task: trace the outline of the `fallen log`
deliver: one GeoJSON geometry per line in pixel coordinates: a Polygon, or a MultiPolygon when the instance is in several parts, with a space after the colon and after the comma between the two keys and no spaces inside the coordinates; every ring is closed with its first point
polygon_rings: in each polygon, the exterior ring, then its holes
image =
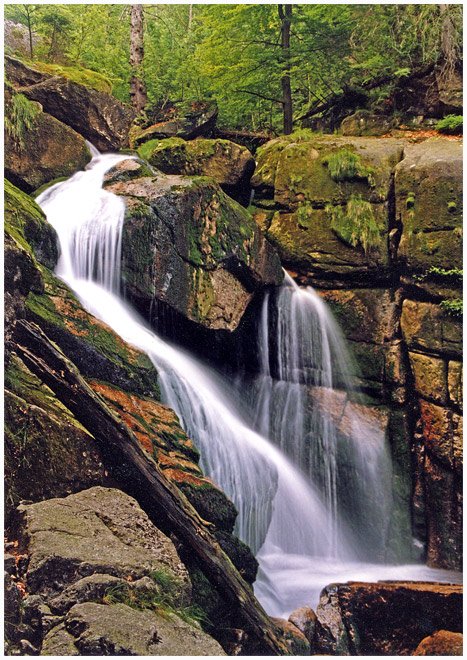
{"type": "Polygon", "coordinates": [[[153,459],[141,448],[136,438],[127,426],[109,409],[101,398],[87,384],[75,366],[43,332],[36,324],[21,319],[16,325],[16,350],[27,367],[45,383],[93,436],[99,444],[105,458],[112,464],[125,465],[130,480],[137,486],[137,494],[133,493],[149,516],[162,517],[167,520],[176,536],[193,552],[206,575],[237,610],[247,632],[261,650],[261,654],[278,655],[289,655],[288,649],[278,638],[273,624],[256,599],[249,585],[244,581],[208,530],[207,525],[180,491],[164,475],[153,459]]]}

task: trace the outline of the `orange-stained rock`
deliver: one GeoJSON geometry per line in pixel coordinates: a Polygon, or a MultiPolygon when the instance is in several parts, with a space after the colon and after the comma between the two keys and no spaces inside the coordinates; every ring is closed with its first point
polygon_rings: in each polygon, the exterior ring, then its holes
{"type": "Polygon", "coordinates": [[[417,656],[463,656],[463,634],[458,632],[453,632],[445,630],[440,630],[422,640],[415,651],[412,655],[417,656]]]}
{"type": "Polygon", "coordinates": [[[454,458],[458,464],[460,458],[457,447],[455,458],[454,435],[452,413],[448,408],[439,406],[428,402],[424,400],[420,400],[420,414],[422,429],[423,441],[428,451],[438,460],[450,468],[454,468],[454,458]]]}
{"type": "Polygon", "coordinates": [[[450,360],[448,366],[448,383],[449,397],[450,401],[462,409],[463,399],[463,367],[461,362],[450,360]]]}
{"type": "Polygon", "coordinates": [[[443,353],[448,352],[461,356],[462,346],[462,322],[451,317],[445,313],[439,305],[431,303],[415,301],[407,299],[403,301],[401,320],[401,330],[404,338],[410,348],[426,349],[432,353],[443,353]]]}

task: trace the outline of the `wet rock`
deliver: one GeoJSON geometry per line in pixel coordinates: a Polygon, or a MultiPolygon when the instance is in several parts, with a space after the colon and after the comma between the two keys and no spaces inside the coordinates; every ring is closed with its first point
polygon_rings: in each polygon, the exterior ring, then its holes
{"type": "Polygon", "coordinates": [[[211,137],[216,121],[218,112],[217,105],[213,102],[198,101],[191,103],[188,107],[181,104],[169,104],[164,108],[158,111],[153,115],[154,123],[145,129],[133,128],[132,133],[132,146],[138,146],[152,139],[169,138],[177,137],[189,140],[202,136],[211,137]]]}
{"type": "Polygon", "coordinates": [[[306,656],[310,655],[310,644],[303,632],[291,622],[280,618],[272,618],[272,620],[281,633],[281,635],[287,646],[291,655],[296,656],[306,656]]]}
{"type": "Polygon", "coordinates": [[[299,607],[290,614],[288,621],[291,623],[303,633],[313,649],[314,638],[317,622],[317,617],[315,612],[309,607],[299,607]]]}
{"type": "Polygon", "coordinates": [[[64,499],[54,499],[30,505],[22,505],[19,509],[24,518],[24,537],[28,545],[29,560],[27,576],[28,589],[34,593],[59,593],[67,583],[73,582],[93,573],[103,573],[117,577],[137,579],[154,571],[162,570],[179,583],[179,603],[184,602],[189,596],[191,587],[186,570],[181,563],[173,545],[149,520],[134,499],[115,489],[96,487],[70,496],[64,499]]]}
{"type": "Polygon", "coordinates": [[[419,656],[463,656],[463,634],[456,632],[452,632],[445,630],[440,630],[422,640],[412,655],[419,656]]]}
{"type": "MultiPolygon", "coordinates": [[[[59,76],[54,76],[34,84],[17,88],[29,99],[40,103],[46,112],[73,129],[88,140],[98,149],[102,151],[118,150],[127,146],[129,129],[134,117],[134,111],[107,93],[90,88],[59,76]]],[[[56,178],[52,176],[48,179],[56,178]]]]}
{"type": "Polygon", "coordinates": [[[462,586],[432,583],[402,582],[361,583],[350,582],[346,584],[330,585],[323,590],[316,613],[319,624],[315,652],[334,655],[411,655],[422,639],[449,623],[451,630],[458,633],[462,628],[462,586]]]}
{"type": "Polygon", "coordinates": [[[139,611],[122,604],[118,604],[107,606],[94,603],[85,603],[73,606],[68,615],[65,626],[73,637],[81,655],[161,655],[166,656],[225,655],[219,644],[201,630],[188,624],[175,615],[168,617],[152,611],[139,611]]]}
{"type": "Polygon", "coordinates": [[[160,176],[110,184],[107,189],[125,198],[127,208],[123,237],[123,273],[128,294],[144,309],[148,309],[154,298],[167,304],[188,319],[208,329],[232,331],[237,327],[254,293],[266,286],[280,283],[283,278],[279,259],[246,210],[225,195],[215,183],[208,179],[171,176],[160,176]]]}
{"type": "Polygon", "coordinates": [[[462,266],[462,142],[440,138],[434,138],[405,148],[404,157],[395,170],[396,214],[403,227],[397,258],[406,270],[423,271],[433,267],[449,269],[462,266]]]}
{"type": "MultiPolygon", "coordinates": [[[[5,137],[5,175],[8,180],[25,192],[31,192],[48,182],[59,177],[69,177],[75,172],[84,168],[91,159],[91,155],[83,137],[68,126],[42,110],[38,104],[30,103],[32,117],[29,127],[25,125],[19,128],[20,133],[17,138],[7,131],[5,137]]],[[[7,98],[5,105],[6,118],[12,111],[14,95],[7,98]]]]}
{"type": "Polygon", "coordinates": [[[191,141],[186,141],[180,138],[161,140],[152,140],[143,144],[138,151],[141,156],[159,170],[167,174],[199,175],[212,177],[222,187],[227,190],[237,186],[243,182],[247,183],[255,167],[255,162],[252,155],[247,149],[228,140],[216,139],[198,139],[191,141]]]}

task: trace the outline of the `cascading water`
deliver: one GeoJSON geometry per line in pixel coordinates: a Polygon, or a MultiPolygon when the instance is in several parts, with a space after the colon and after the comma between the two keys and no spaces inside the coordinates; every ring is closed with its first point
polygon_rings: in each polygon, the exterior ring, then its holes
{"type": "MultiPolygon", "coordinates": [[[[294,348],[278,351],[279,365],[273,365],[266,334],[261,340],[263,372],[258,385],[261,393],[254,430],[244,422],[232,387],[188,354],[159,338],[120,297],[120,256],[124,205],[122,200],[101,189],[105,172],[127,156],[94,154],[87,171],[78,173],[66,182],[54,185],[36,198],[59,235],[61,254],[56,272],[73,290],[87,309],[107,324],[126,341],[146,352],[157,368],[164,400],[177,412],[184,427],[201,451],[203,469],[233,500],[239,512],[236,532],[257,554],[260,566],[255,592],[271,615],[284,615],[300,604],[316,604],[318,593],[324,585],[336,580],[422,577],[429,570],[422,566],[396,567],[396,574],[387,567],[358,564],[358,542],[349,524],[340,516],[336,466],[339,459],[339,443],[332,440],[332,420],[323,418],[317,428],[310,427],[308,433],[319,436],[320,451],[304,459],[308,446],[306,442],[296,451],[286,437],[295,439],[304,427],[305,407],[296,403],[304,392],[276,395],[282,386],[273,384],[274,369],[293,387],[310,384],[299,373],[303,370],[293,356],[299,355],[306,333],[305,324],[297,335],[291,333],[286,305],[280,304],[282,335],[286,344],[291,341],[294,348]],[[268,412],[279,400],[286,403],[282,408],[288,424],[294,423],[295,427],[280,425],[279,416],[272,417],[268,412]],[[327,475],[314,486],[320,460],[327,475]],[[295,459],[307,467],[309,478],[294,466],[295,459]],[[279,445],[278,449],[266,437],[270,435],[279,445]],[[297,419],[299,408],[304,420],[297,419]]],[[[325,392],[332,392],[330,361],[341,358],[339,344],[323,341],[322,364],[310,367],[317,373],[313,386],[325,392]]],[[[364,479],[377,479],[381,450],[377,448],[373,465],[363,465],[359,458],[353,458],[352,472],[364,467],[364,479]]],[[[262,319],[265,334],[269,323],[265,306],[262,319]]],[[[442,579],[442,571],[431,571],[438,579],[442,579]]],[[[349,454],[359,454],[356,445],[349,454]]],[[[293,286],[289,280],[284,288],[293,286]]]]}

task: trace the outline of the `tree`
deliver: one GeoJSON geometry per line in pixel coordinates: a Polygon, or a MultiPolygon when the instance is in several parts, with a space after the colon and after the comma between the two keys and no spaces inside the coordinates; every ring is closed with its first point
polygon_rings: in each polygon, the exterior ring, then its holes
{"type": "Polygon", "coordinates": [[[290,52],[290,40],[292,9],[292,5],[284,5],[278,4],[278,12],[281,23],[281,46],[283,53],[283,74],[281,79],[282,93],[283,118],[284,134],[287,135],[292,133],[293,127],[292,96],[290,72],[290,63],[291,59],[290,52]]]}
{"type": "Polygon", "coordinates": [[[130,90],[130,96],[132,104],[136,111],[139,112],[147,105],[147,97],[146,88],[143,76],[144,40],[143,9],[143,5],[131,5],[130,34],[130,65],[131,69],[130,90]]]}

